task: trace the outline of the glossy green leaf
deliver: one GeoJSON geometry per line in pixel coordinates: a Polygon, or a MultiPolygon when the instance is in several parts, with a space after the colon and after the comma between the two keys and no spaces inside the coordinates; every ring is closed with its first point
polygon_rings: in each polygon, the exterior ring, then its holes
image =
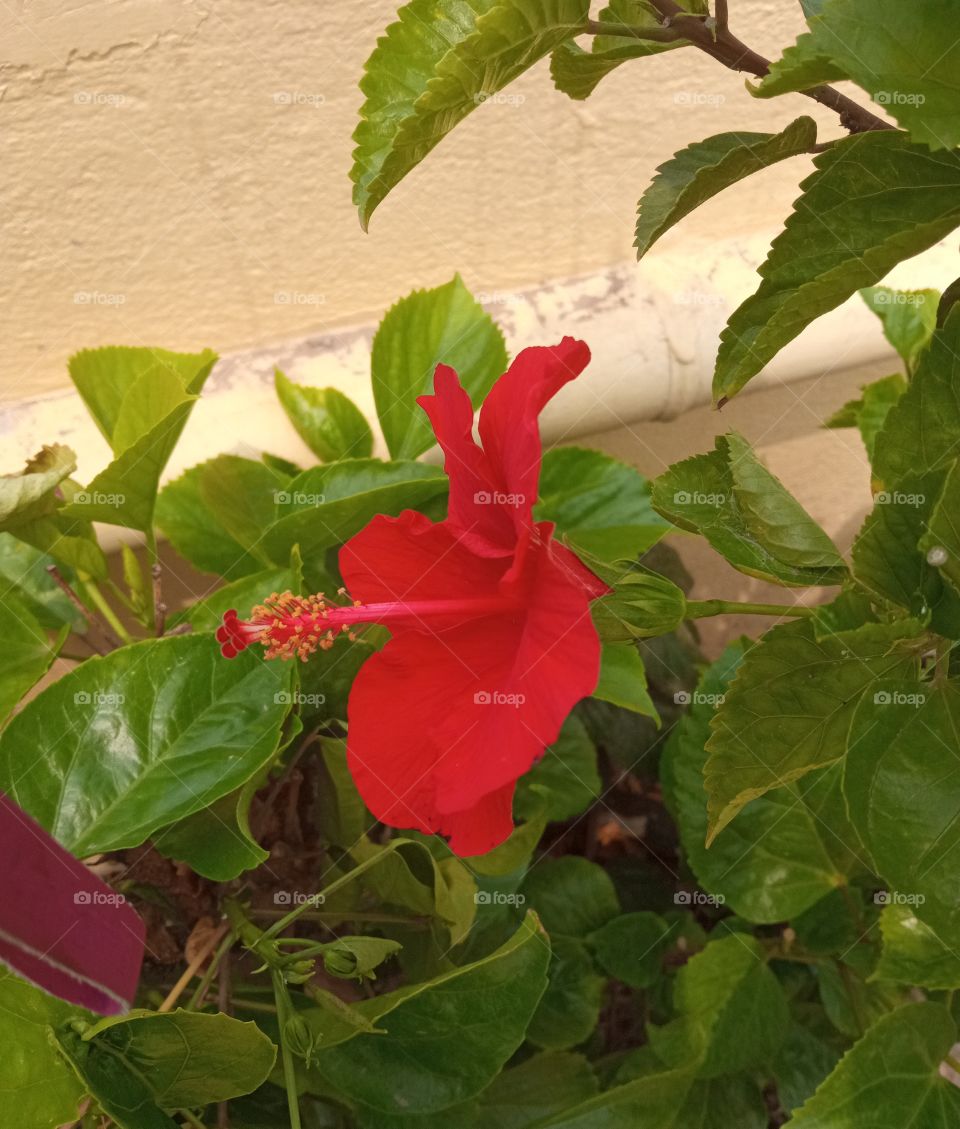
{"type": "Polygon", "coordinates": [[[551,937],[551,956],[547,987],[527,1028],[526,1039],[537,1047],[553,1050],[564,1050],[584,1044],[595,1030],[599,1020],[606,980],[597,971],[588,948],[582,941],[568,937],[551,937]]]}
{"type": "Polygon", "coordinates": [[[657,174],[639,202],[635,238],[638,259],[642,258],[662,235],[684,217],[719,192],[758,171],[787,158],[809,151],[816,141],[816,123],[810,117],[800,117],[779,133],[732,132],[719,134],[694,143],[679,151],[668,161],[658,167],[657,174]]]}
{"type": "Polygon", "coordinates": [[[580,31],[588,14],[588,0],[471,0],[461,5],[437,7],[432,0],[413,0],[398,11],[398,20],[390,25],[367,62],[360,84],[365,100],[354,136],[353,197],[365,229],[377,204],[414,168],[455,125],[565,40],[580,31]]]}
{"type": "Polygon", "coordinates": [[[833,428],[858,427],[870,460],[874,461],[877,437],[881,430],[890,411],[907,389],[907,380],[901,374],[894,374],[863,386],[860,399],[851,401],[827,420],[825,426],[833,428]]]}
{"type": "Polygon", "coordinates": [[[616,916],[589,937],[589,942],[598,963],[607,974],[634,988],[646,988],[652,985],[660,975],[663,955],[670,941],[672,928],[662,917],[647,910],[616,916]]]}
{"type": "Polygon", "coordinates": [[[828,769],[806,778],[803,782],[776,787],[748,803],[706,848],[708,821],[704,774],[711,721],[747,649],[746,640],[731,645],[706,673],[691,697],[691,706],[670,735],[661,763],[661,776],[666,800],[677,822],[688,863],[705,891],[725,901],[734,912],[754,923],[772,923],[793,918],[845,882],[845,871],[857,862],[848,852],[846,831],[837,769],[828,769]]]}
{"type": "Polygon", "coordinates": [[[678,1016],[662,1027],[648,1027],[649,1040],[656,1054],[669,1066],[678,1068],[695,1061],[700,1076],[708,1078],[769,1064],[786,1033],[789,1020],[786,1000],[775,976],[767,967],[762,946],[749,935],[733,935],[709,942],[705,948],[690,959],[678,973],[674,993],[674,1006],[678,1016]]]}
{"type": "Polygon", "coordinates": [[[383,318],[373,340],[370,366],[377,413],[392,458],[416,458],[434,444],[435,439],[427,416],[416,402],[418,396],[432,392],[436,365],[443,363],[454,368],[476,409],[508,364],[502,332],[465,286],[458,274],[450,282],[432,289],[416,290],[398,301],[383,318]]]}
{"type": "MultiPolygon", "coordinates": [[[[577,100],[587,99],[601,80],[627,60],[648,56],[689,44],[686,40],[660,42],[638,38],[634,40],[620,35],[595,35],[591,37],[590,50],[585,50],[571,39],[560,44],[552,53],[550,67],[552,78],[558,90],[577,100]]],[[[663,18],[647,0],[613,0],[608,6],[600,10],[598,18],[601,23],[637,28],[662,28],[663,18]]],[[[694,0],[680,6],[691,12],[706,13],[706,5],[700,0],[694,0]]]]}
{"type": "Polygon", "coordinates": [[[884,677],[909,677],[917,660],[899,648],[901,629],[897,624],[883,625],[872,624],[841,634],[827,634],[818,640],[814,623],[803,620],[773,628],[746,656],[712,721],[705,776],[708,799],[708,842],[712,841],[749,801],[840,760],[845,754],[847,733],[853,712],[863,691],[884,677]]]}
{"type": "Polygon", "coordinates": [[[359,1035],[340,1047],[333,1047],[318,1054],[316,1071],[352,1100],[390,1114],[412,1110],[425,1115],[471,1098],[489,1084],[522,1041],[526,1027],[544,990],[550,949],[534,915],[529,915],[509,942],[482,960],[455,969],[431,981],[402,988],[356,1005],[356,1010],[388,1033],[359,1035]]]}
{"type": "Polygon", "coordinates": [[[648,691],[645,668],[639,652],[633,643],[605,643],[602,650],[600,677],[593,696],[653,719],[659,724],[659,715],[648,691]]]}
{"type": "Polygon", "coordinates": [[[949,1129],[960,1120],[960,1091],[939,1073],[939,1066],[958,1036],[955,1025],[945,1007],[931,1003],[908,1004],[881,1018],[845,1056],[817,1091],[793,1116],[790,1125],[802,1129],[898,1129],[911,1124],[920,1129],[949,1129]]]}
{"type": "Polygon", "coordinates": [[[734,433],[717,438],[715,451],[674,464],[653,482],[653,501],[658,510],[680,527],[699,533],[737,569],[750,575],[787,585],[840,584],[847,570],[833,543],[796,500],[760,462],[744,439],[734,433]]]}
{"type": "Polygon", "coordinates": [[[314,454],[324,462],[348,457],[363,458],[371,456],[373,448],[373,435],[364,415],[346,395],[334,388],[320,388],[294,384],[280,370],[275,371],[275,385],[279,400],[296,431],[314,454]]]}
{"type": "Polygon", "coordinates": [[[548,821],[564,821],[579,815],[601,796],[602,785],[597,766],[597,750],[584,725],[575,715],[570,715],[564,723],[557,741],[546,750],[542,758],[519,780],[514,806],[515,817],[533,820],[542,811],[548,821]]]}
{"type": "Polygon", "coordinates": [[[527,905],[535,909],[548,933],[583,938],[601,927],[620,913],[619,901],[611,879],[604,869],[582,857],[570,855],[554,859],[543,859],[527,873],[522,889],[527,905]]]}
{"type": "Polygon", "coordinates": [[[886,338],[911,371],[917,358],[929,343],[936,328],[940,292],[932,289],[918,290],[897,290],[884,286],[876,286],[861,290],[861,296],[869,307],[881,320],[886,338]]]}
{"type": "Polygon", "coordinates": [[[267,1079],[274,1064],[277,1048],[253,1022],[241,1022],[222,1013],[209,1014],[178,1010],[162,1014],[138,1009],[125,1016],[102,1020],[84,1032],[83,1038],[101,1050],[107,1050],[147,1083],[156,1104],[162,1108],[195,1107],[226,1100],[253,1091],[267,1079]]]}
{"type": "Polygon", "coordinates": [[[138,845],[157,829],[193,813],[240,786],[271,758],[278,744],[281,723],[288,712],[290,665],[266,663],[250,651],[231,661],[223,660],[211,635],[195,635],[145,641],[89,660],[46,689],[13,719],[0,737],[0,786],[66,847],[80,856],[138,845]]]}
{"type": "Polygon", "coordinates": [[[386,462],[375,459],[348,459],[310,469],[291,481],[277,494],[278,504],[276,519],[261,534],[263,551],[274,564],[287,564],[293,545],[299,545],[304,559],[308,561],[349,539],[378,514],[396,515],[406,508],[419,509],[429,500],[442,496],[447,490],[448,480],[439,467],[401,460],[386,462]]]}
{"type": "Polygon", "coordinates": [[[875,473],[885,488],[891,488],[909,476],[921,476],[933,471],[948,469],[957,458],[960,445],[960,308],[954,308],[943,327],[935,332],[928,348],[922,355],[908,389],[889,412],[877,440],[875,473]]]}
{"type": "Polygon", "coordinates": [[[960,919],[960,874],[954,864],[954,850],[960,839],[960,764],[956,755],[954,735],[960,725],[960,684],[948,682],[937,685],[890,679],[876,685],[862,697],[851,722],[843,785],[852,819],[888,888],[887,894],[893,903],[909,905],[943,937],[953,937],[960,919]]]}
{"type": "Polygon", "coordinates": [[[562,447],[548,451],[544,456],[540,481],[540,501],[536,510],[537,519],[556,522],[558,533],[589,563],[594,556],[602,561],[631,560],[657,543],[670,530],[670,525],[652,508],[649,481],[634,468],[600,452],[576,447],[562,447]]]}
{"type": "Polygon", "coordinates": [[[569,1052],[548,1051],[530,1057],[519,1065],[504,1071],[496,1077],[480,1099],[484,1124],[502,1129],[525,1129],[544,1118],[592,1097],[598,1090],[597,1080],[590,1062],[581,1055],[569,1052]]]}
{"type": "Polygon", "coordinates": [[[8,593],[0,601],[0,636],[3,640],[3,648],[0,652],[0,728],[23,697],[40,679],[50,667],[64,641],[67,629],[62,629],[60,636],[51,642],[47,633],[28,608],[18,597],[8,593]]]}
{"type": "Polygon", "coordinates": [[[197,355],[173,353],[153,348],[111,347],[78,352],[69,360],[70,376],[113,452],[114,460],[92,480],[83,496],[76,498],[66,512],[72,516],[145,530],[151,527],[160,476],[197,398],[218,356],[209,350],[197,355]]]}
{"type": "Polygon", "coordinates": [[[880,919],[882,951],[874,973],[874,979],[937,990],[954,990],[960,987],[960,952],[953,945],[953,938],[946,940],[929,925],[916,916],[915,909],[906,904],[889,904],[884,907],[880,919]]]}
{"type": "Polygon", "coordinates": [[[4,969],[0,969],[0,1035],[4,1048],[0,1061],[0,1120],[4,1125],[29,1127],[33,1129],[54,1129],[75,1119],[84,1090],[72,1071],[56,1051],[49,1037],[49,1029],[86,1014],[74,1007],[39,990],[4,969]]]}
{"type": "Polygon", "coordinates": [[[75,632],[82,633],[86,628],[82,616],[47,572],[47,567],[54,563],[51,557],[42,553],[9,533],[0,533],[0,600],[14,593],[26,606],[44,628],[57,629],[68,624],[75,632]]]}
{"type": "MultiPolygon", "coordinates": [[[[220,465],[220,459],[214,459],[191,468],[163,488],[158,497],[156,511],[156,523],[179,554],[200,571],[215,574],[231,580],[263,570],[264,562],[261,557],[250,552],[228,532],[215,509],[211,509],[202,492],[202,482],[207,471],[220,465]]],[[[250,478],[258,483],[263,479],[273,489],[277,488],[268,476],[274,473],[265,468],[250,472],[250,478]]],[[[251,488],[252,483],[242,485],[242,497],[247,498],[251,506],[257,506],[260,491],[251,488]]],[[[251,459],[238,461],[256,466],[251,459]]]]}
{"type": "Polygon", "coordinates": [[[714,381],[714,395],[718,402],[735,394],[814,319],[836,307],[858,290],[877,282],[897,263],[930,247],[960,224],[960,156],[952,152],[932,154],[925,146],[913,144],[897,131],[872,131],[845,138],[815,158],[816,172],[801,184],[802,194],[761,269],[762,286],[735,311],[722,335],[714,381]]]}

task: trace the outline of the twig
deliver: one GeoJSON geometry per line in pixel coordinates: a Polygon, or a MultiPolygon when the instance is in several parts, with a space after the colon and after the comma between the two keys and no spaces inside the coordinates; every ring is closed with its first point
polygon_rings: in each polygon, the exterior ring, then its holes
{"type": "MultiPolygon", "coordinates": [[[[109,640],[110,636],[109,630],[102,624],[98,618],[80,599],[69,584],[64,578],[55,564],[46,566],[47,572],[64,593],[70,602],[82,616],[89,629],[95,625],[109,640]]],[[[105,654],[104,650],[89,640],[84,640],[99,654],[105,654]]],[[[114,645],[119,646],[119,641],[114,645]]]]}
{"type": "Polygon", "coordinates": [[[714,7],[714,16],[717,34],[725,33],[728,28],[729,21],[728,4],[728,0],[715,0],[714,7]]]}
{"type": "Polygon", "coordinates": [[[159,1013],[170,1011],[195,974],[220,942],[230,927],[228,922],[224,922],[211,936],[207,942],[201,947],[180,978],[170,991],[157,1010],[159,1013]]]}
{"type": "MultiPolygon", "coordinates": [[[[218,1007],[220,1012],[232,1016],[232,969],[230,947],[221,953],[217,967],[218,985],[218,1007]]],[[[227,1101],[218,1102],[217,1113],[217,1123],[218,1129],[229,1129],[229,1106],[227,1101]]]]}
{"type": "MultiPolygon", "coordinates": [[[[665,22],[660,28],[630,27],[620,24],[589,21],[585,30],[592,34],[615,35],[661,42],[677,38],[685,39],[730,69],[749,73],[761,78],[768,74],[771,63],[729,32],[726,23],[726,3],[718,3],[715,27],[707,26],[701,18],[693,16],[672,0],[650,0],[665,22]],[[672,36],[664,33],[675,32],[672,36]]],[[[800,92],[837,113],[843,126],[851,133],[895,129],[893,126],[829,85],[820,85],[800,92]]]]}
{"type": "Polygon", "coordinates": [[[162,598],[162,566],[158,563],[154,563],[151,568],[153,595],[154,615],[155,635],[160,638],[164,633],[167,607],[162,598]]]}

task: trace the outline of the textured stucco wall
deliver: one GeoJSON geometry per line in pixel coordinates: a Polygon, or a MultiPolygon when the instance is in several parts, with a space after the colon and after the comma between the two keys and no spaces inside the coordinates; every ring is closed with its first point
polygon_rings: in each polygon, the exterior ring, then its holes
{"type": "MultiPolygon", "coordinates": [[[[356,221],[347,180],[363,62],[395,9],[391,0],[250,0],[230,4],[208,0],[9,0],[0,7],[0,108],[4,145],[0,174],[5,332],[0,364],[0,399],[15,399],[64,386],[66,356],[79,347],[117,341],[232,350],[367,320],[413,286],[438,283],[459,269],[472,289],[487,293],[590,271],[630,257],[634,206],[656,165],[689,140],[726,128],[771,129],[809,111],[836,133],[832,118],[798,95],[773,104],[749,98],[740,78],[690,50],[628,64],[606,80],[588,103],[574,103],[553,89],[544,61],[510,89],[514,101],[484,106],[457,128],[382,206],[365,236],[356,221]]],[[[769,170],[714,201],[663,241],[663,253],[675,252],[684,240],[776,228],[806,167],[804,159],[769,170]]],[[[802,28],[795,0],[737,0],[737,31],[761,51],[774,54],[802,28]]]]}

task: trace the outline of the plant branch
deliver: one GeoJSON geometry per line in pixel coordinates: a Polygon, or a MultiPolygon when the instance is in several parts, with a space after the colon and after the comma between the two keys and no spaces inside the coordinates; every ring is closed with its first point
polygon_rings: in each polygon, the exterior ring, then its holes
{"type": "Polygon", "coordinates": [[[164,633],[167,608],[162,596],[162,566],[156,561],[151,567],[154,621],[155,633],[156,637],[162,637],[164,633]]]}
{"type": "Polygon", "coordinates": [[[751,614],[783,617],[787,616],[802,617],[812,617],[816,609],[799,605],[785,605],[731,601],[715,599],[702,601],[688,601],[686,619],[698,619],[727,614],[751,614]]]}
{"type": "MultiPolygon", "coordinates": [[[[714,58],[729,69],[748,73],[761,78],[768,74],[771,62],[757,53],[731,33],[727,26],[726,3],[718,3],[714,26],[707,26],[702,18],[691,15],[672,0],[650,0],[665,21],[660,28],[633,27],[590,21],[585,29],[590,33],[660,41],[682,38],[714,58]]],[[[829,85],[819,85],[801,93],[839,114],[842,125],[851,133],[896,128],[829,85]]]]}
{"type": "MultiPolygon", "coordinates": [[[[89,628],[95,625],[103,633],[105,628],[86,605],[82,602],[69,584],[62,575],[55,564],[46,566],[46,571],[66,596],[70,602],[81,615],[89,628]]],[[[83,636],[77,636],[83,639],[96,653],[104,654],[105,652],[83,636]]]]}

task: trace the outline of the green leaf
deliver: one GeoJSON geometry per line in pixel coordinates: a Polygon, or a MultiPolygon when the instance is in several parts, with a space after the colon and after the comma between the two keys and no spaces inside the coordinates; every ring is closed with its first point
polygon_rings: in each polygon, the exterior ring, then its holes
{"type": "MultiPolygon", "coordinates": [[[[666,42],[630,38],[618,35],[596,35],[591,37],[591,49],[585,50],[572,40],[566,40],[552,52],[550,65],[551,75],[558,90],[577,100],[586,99],[601,81],[624,61],[655,54],[682,46],[689,45],[689,41],[680,39],[666,42]]],[[[662,28],[664,19],[647,0],[612,0],[610,4],[599,12],[599,22],[635,28],[662,28]]],[[[680,5],[688,11],[706,14],[706,6],[697,0],[680,5]]]]}
{"type": "Polygon", "coordinates": [[[307,561],[348,540],[378,514],[395,515],[407,508],[421,508],[428,501],[446,493],[448,480],[439,467],[399,460],[385,462],[375,459],[347,459],[310,469],[293,480],[277,494],[278,511],[276,520],[262,533],[262,550],[273,564],[288,563],[291,551],[296,544],[307,561]]]}
{"type": "Polygon", "coordinates": [[[879,1129],[896,1129],[911,1124],[920,1129],[950,1129],[960,1118],[960,1092],[939,1073],[939,1067],[957,1037],[956,1027],[946,1008],[933,1003],[908,1004],[881,1018],[847,1053],[830,1076],[792,1118],[790,1125],[802,1129],[860,1129],[864,1124],[864,1110],[879,1129]]]}
{"type": "Polygon", "coordinates": [[[733,935],[709,942],[703,950],[692,957],[678,974],[673,997],[678,1017],[662,1027],[648,1027],[649,1042],[660,1059],[674,1068],[696,1061],[699,1075],[708,1078],[769,1064],[786,1033],[789,1018],[786,1000],[775,976],[766,965],[762,945],[749,935],[733,935]]]}
{"type": "Polygon", "coordinates": [[[620,707],[653,719],[659,724],[660,720],[658,712],[649,694],[644,663],[634,643],[605,643],[602,650],[600,676],[593,697],[612,703],[620,707]]]}
{"type": "Polygon", "coordinates": [[[860,289],[878,282],[895,264],[932,246],[960,223],[960,156],[954,153],[931,154],[927,147],[911,144],[902,134],[892,131],[871,131],[843,139],[815,159],[816,172],[801,184],[803,192],[759,272],[763,280],[759,289],[735,311],[723,333],[714,380],[714,396],[719,402],[735,394],[806,326],[860,289]]]}
{"type": "Polygon", "coordinates": [[[59,444],[42,447],[40,452],[28,461],[21,473],[0,475],[0,528],[7,530],[56,510],[57,501],[53,492],[76,468],[76,456],[69,447],[59,444]]]}
{"type": "Polygon", "coordinates": [[[791,1111],[802,1105],[817,1089],[834,1068],[840,1056],[840,1051],[806,1028],[795,1022],[782,1044],[773,1064],[773,1072],[780,1101],[785,1111],[791,1111]]]}
{"type": "MultiPolygon", "coordinates": [[[[738,1129],[767,1129],[768,1115],[763,1096],[752,1078],[741,1075],[696,1081],[685,1089],[685,1099],[669,1123],[677,1129],[729,1129],[734,1126],[738,1129]]],[[[630,1054],[617,1072],[616,1081],[623,1082],[654,1076],[658,1073],[656,1060],[648,1045],[630,1054]]],[[[637,1124],[647,1126],[647,1121],[641,1120],[637,1124]]]]}
{"type": "Polygon", "coordinates": [[[592,568],[612,590],[610,594],[594,602],[590,611],[602,642],[609,644],[665,635],[675,630],[686,616],[687,604],[683,590],[670,580],[640,565],[599,566],[593,561],[592,568]]]}
{"type": "Polygon", "coordinates": [[[597,961],[607,974],[634,988],[649,988],[660,976],[663,955],[669,943],[672,927],[655,913],[640,911],[615,917],[590,936],[589,941],[597,961]]]}
{"type": "Polygon", "coordinates": [[[649,481],[634,468],[600,452],[576,447],[550,449],[544,456],[540,481],[540,501],[536,510],[537,519],[553,521],[560,535],[589,562],[594,556],[602,561],[632,560],[658,542],[672,527],[652,508],[649,481]]]}
{"type": "MultiPolygon", "coordinates": [[[[550,949],[534,916],[529,915],[512,938],[488,957],[453,970],[429,982],[409,986],[357,1004],[355,1009],[388,1033],[359,1034],[341,1047],[333,1047],[317,1054],[316,1072],[352,1100],[389,1114],[413,1110],[425,1115],[469,1099],[486,1087],[521,1043],[528,1023],[544,990],[550,949]]],[[[300,1013],[309,1021],[309,1011],[300,1013]]]]}
{"type": "Polygon", "coordinates": [[[871,463],[875,460],[876,441],[889,412],[907,390],[907,380],[901,374],[893,374],[864,386],[860,400],[849,402],[826,422],[825,426],[829,428],[858,427],[871,463]]]}
{"type": "MultiPolygon", "coordinates": [[[[960,458],[951,467],[946,477],[939,497],[932,507],[927,527],[920,537],[918,544],[923,556],[924,564],[938,570],[940,575],[950,582],[952,595],[960,594],[960,458]]],[[[953,638],[957,634],[956,621],[952,620],[950,625],[955,630],[943,632],[953,638]]]]}
{"type": "Polygon", "coordinates": [[[272,564],[289,565],[291,544],[280,557],[271,558],[263,542],[266,533],[278,520],[292,496],[289,492],[290,485],[304,476],[291,480],[259,461],[231,455],[222,455],[201,465],[199,494],[207,515],[215,515],[212,525],[222,527],[231,539],[240,545],[245,553],[259,561],[261,567],[272,564]]]}
{"type": "Polygon", "coordinates": [[[597,766],[597,750],[584,725],[575,715],[570,715],[564,723],[557,741],[549,747],[532,769],[519,780],[514,806],[515,816],[530,821],[542,813],[548,821],[564,821],[579,815],[598,799],[602,791],[602,784],[597,766]]]}
{"type": "Polygon", "coordinates": [[[54,1129],[75,1119],[84,1090],[71,1070],[55,1050],[48,1035],[49,1030],[85,1013],[23,981],[4,969],[0,969],[0,1035],[5,1051],[0,1061],[0,1119],[5,1125],[36,1129],[54,1129]]]}
{"type": "Polygon", "coordinates": [[[853,79],[916,140],[935,150],[951,149],[960,144],[960,126],[957,119],[960,103],[960,48],[955,39],[956,11],[950,0],[931,0],[918,13],[895,0],[830,0],[811,23],[811,32],[818,49],[828,56],[844,77],[853,79]]]}
{"type": "Polygon", "coordinates": [[[919,355],[928,345],[936,328],[940,292],[932,289],[920,290],[897,290],[884,286],[864,288],[860,293],[867,305],[881,320],[886,338],[903,360],[909,371],[912,370],[919,355]]]}
{"type": "Polygon", "coordinates": [[[68,624],[75,632],[82,633],[86,626],[82,616],[47,572],[48,566],[54,563],[52,559],[8,533],[0,533],[0,600],[14,592],[44,628],[57,629],[68,624]]]}
{"type": "Polygon", "coordinates": [[[949,467],[957,457],[960,440],[960,308],[955,308],[942,328],[936,331],[927,350],[922,355],[910,386],[887,416],[877,442],[874,472],[884,485],[891,486],[912,475],[919,476],[949,467]]]}
{"type": "Polygon", "coordinates": [[[282,664],[267,664],[251,652],[225,662],[211,636],[195,635],[144,641],[89,660],[46,689],[14,718],[0,736],[0,786],[69,850],[80,856],[138,845],[157,829],[201,809],[244,783],[273,756],[288,708],[290,668],[282,664]]]}
{"type": "Polygon", "coordinates": [[[611,879],[604,869],[582,857],[572,855],[554,859],[544,859],[531,869],[524,880],[522,891],[529,905],[537,911],[545,929],[551,936],[555,934],[583,938],[601,927],[620,913],[619,901],[611,879]]]}
{"type": "Polygon", "coordinates": [[[481,1111],[487,1125],[503,1129],[526,1129],[543,1118],[592,1097],[598,1090],[597,1080],[589,1061],[581,1055],[569,1052],[549,1051],[532,1056],[519,1065],[504,1071],[496,1077],[481,1097],[481,1111]]]}
{"type": "Polygon", "coordinates": [[[880,957],[873,975],[875,980],[888,981],[935,990],[953,990],[960,987],[960,953],[943,939],[932,927],[919,919],[911,906],[903,904],[889,904],[884,907],[880,919],[883,943],[880,957]]]}
{"type": "Polygon", "coordinates": [[[21,699],[40,679],[50,667],[64,642],[69,629],[65,627],[57,639],[51,643],[46,632],[24,603],[15,595],[7,594],[0,601],[0,636],[3,640],[3,648],[0,652],[0,728],[21,699]]]}
{"type": "Polygon", "coordinates": [[[278,369],[275,373],[275,387],[281,404],[298,434],[314,454],[324,462],[350,457],[366,458],[373,453],[373,435],[364,415],[346,395],[334,388],[323,389],[295,384],[278,369]]]}
{"type": "Polygon", "coordinates": [[[705,845],[708,823],[704,774],[711,721],[749,645],[743,640],[729,646],[719,660],[708,669],[691,698],[693,703],[670,735],[661,763],[661,777],[666,799],[678,825],[687,860],[701,886],[750,922],[773,923],[794,917],[843,884],[851,862],[844,845],[843,806],[838,770],[834,768],[813,775],[802,783],[776,787],[748,803],[734,820],[718,834],[708,849],[705,845]]]}
{"type": "Polygon", "coordinates": [[[799,621],[773,628],[758,645],[750,650],[712,720],[705,779],[708,796],[709,843],[750,800],[795,781],[810,771],[838,762],[845,754],[848,726],[862,692],[884,677],[907,677],[916,667],[916,659],[896,648],[901,629],[897,624],[870,624],[842,634],[828,634],[818,640],[813,622],[799,621]]]}
{"type": "Polygon", "coordinates": [[[744,439],[732,433],[717,437],[715,451],[674,464],[653,482],[653,502],[657,509],[680,527],[699,533],[739,571],[780,584],[802,586],[841,583],[847,570],[833,543],[796,500],[760,462],[744,439]]]}
{"type": "MultiPolygon", "coordinates": [[[[693,1072],[688,1068],[643,1076],[623,1085],[615,1086],[581,1104],[535,1124],[534,1129],[624,1129],[627,1125],[633,1129],[698,1129],[696,1123],[686,1119],[687,1100],[694,1082],[693,1072]]],[[[754,1129],[748,1122],[744,1129],[754,1129]]],[[[709,1129],[722,1129],[718,1125],[709,1129]]]]}
{"type": "Polygon", "coordinates": [[[218,356],[209,350],[197,355],[173,353],[153,348],[109,347],[78,352],[69,361],[70,376],[113,452],[114,460],[91,481],[82,499],[78,497],[66,510],[67,515],[145,530],[151,528],[160,476],[197,398],[218,356]]]}
{"type": "Polygon", "coordinates": [[[354,138],[356,145],[351,178],[354,183],[354,201],[365,229],[375,208],[452,128],[484,101],[490,98],[566,39],[582,30],[589,8],[587,0],[474,0],[464,4],[436,6],[433,0],[413,0],[398,11],[398,20],[390,25],[367,62],[360,84],[365,100],[354,138]]]}
{"type": "Polygon", "coordinates": [[[450,282],[432,289],[416,290],[394,304],[383,318],[373,339],[371,358],[371,372],[376,409],[391,457],[414,459],[436,443],[429,420],[416,401],[417,397],[433,391],[434,372],[440,362],[454,368],[476,409],[507,366],[507,356],[502,333],[465,286],[458,274],[450,282]]]}
{"type": "Polygon", "coordinates": [[[547,987],[529,1024],[525,1037],[534,1045],[548,1050],[564,1050],[583,1044],[591,1035],[598,1024],[606,980],[597,973],[588,948],[583,942],[573,938],[558,936],[551,939],[552,950],[547,987]]]}
{"type": "MultiPolygon", "coordinates": [[[[821,1002],[826,1016],[836,1029],[848,1038],[858,1039],[865,1029],[906,1001],[904,993],[891,983],[870,982],[847,961],[820,962],[816,970],[821,1002]]],[[[854,949],[848,955],[855,955],[854,949]]]]}
{"type": "Polygon", "coordinates": [[[250,1093],[267,1080],[274,1063],[277,1049],[253,1022],[241,1022],[222,1013],[206,1014],[179,1009],[161,1014],[138,1009],[125,1016],[102,1020],[84,1032],[83,1039],[107,1051],[147,1083],[156,1104],[162,1108],[198,1107],[250,1093]]]}
{"type": "Polygon", "coordinates": [[[843,785],[852,821],[888,887],[887,894],[893,903],[911,905],[919,917],[944,937],[953,937],[960,919],[960,878],[952,857],[960,837],[960,772],[954,746],[960,720],[960,685],[951,681],[937,685],[890,679],[874,686],[862,697],[851,722],[843,785]]]}
{"type": "Polygon", "coordinates": [[[638,259],[642,258],[663,234],[685,216],[721,191],[754,173],[789,157],[809,151],[816,141],[816,123],[810,117],[800,117],[778,134],[739,132],[722,133],[692,144],[676,153],[673,158],[658,167],[657,174],[639,202],[635,238],[638,259]]]}
{"type": "Polygon", "coordinates": [[[761,98],[775,97],[787,93],[805,91],[824,84],[842,80],[847,77],[842,67],[834,62],[829,51],[822,45],[819,37],[811,32],[804,32],[798,39],[796,43],[785,49],[781,59],[772,62],[767,75],[756,85],[748,81],[746,85],[751,94],[761,98]]]}
{"type": "MultiPolygon", "coordinates": [[[[216,511],[209,507],[201,490],[205,472],[221,464],[218,458],[193,467],[165,486],[158,496],[155,522],[179,554],[200,571],[219,575],[231,580],[262,570],[265,562],[246,550],[227,530],[216,511]]],[[[251,502],[257,502],[256,491],[245,491],[244,497],[250,496],[251,502]]],[[[261,471],[251,471],[250,478],[260,481],[261,471]]],[[[274,473],[263,467],[265,474],[274,473]]],[[[252,460],[236,460],[253,464],[252,460]]]]}

